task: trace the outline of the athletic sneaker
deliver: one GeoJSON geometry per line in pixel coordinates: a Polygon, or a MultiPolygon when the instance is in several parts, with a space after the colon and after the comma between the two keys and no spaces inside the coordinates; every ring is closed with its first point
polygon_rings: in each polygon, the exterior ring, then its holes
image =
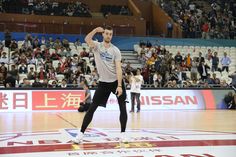
{"type": "Polygon", "coordinates": [[[73,140],[74,143],[78,144],[83,142],[84,133],[83,133],[79,131],[77,135],[73,140]]]}
{"type": "Polygon", "coordinates": [[[128,139],[125,132],[121,132],[120,137],[120,142],[123,143],[128,143],[128,139]]]}

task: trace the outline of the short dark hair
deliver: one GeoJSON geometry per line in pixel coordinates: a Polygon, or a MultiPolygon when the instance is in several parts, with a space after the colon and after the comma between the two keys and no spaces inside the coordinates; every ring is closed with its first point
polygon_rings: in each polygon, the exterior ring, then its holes
{"type": "Polygon", "coordinates": [[[137,70],[141,71],[141,68],[137,68],[137,70]]]}
{"type": "Polygon", "coordinates": [[[89,87],[88,83],[85,81],[84,84],[84,86],[89,87]]]}
{"type": "Polygon", "coordinates": [[[107,25],[105,27],[104,25],[104,30],[112,30],[113,32],[113,28],[111,26],[107,25]]]}

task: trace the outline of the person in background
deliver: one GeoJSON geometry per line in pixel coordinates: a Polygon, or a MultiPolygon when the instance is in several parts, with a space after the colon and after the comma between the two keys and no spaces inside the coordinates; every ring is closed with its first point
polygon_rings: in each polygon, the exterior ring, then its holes
{"type": "Polygon", "coordinates": [[[202,63],[201,61],[198,67],[198,71],[200,75],[202,80],[204,81],[206,78],[207,80],[208,70],[209,69],[211,68],[206,64],[205,64],[204,60],[202,63]]]}
{"type": "Polygon", "coordinates": [[[225,69],[228,73],[229,71],[229,66],[231,63],[231,59],[228,57],[226,52],[225,51],[224,56],[221,60],[222,68],[222,73],[225,69]]]}
{"type": "Polygon", "coordinates": [[[85,96],[84,100],[82,100],[81,104],[80,102],[80,107],[78,108],[78,112],[84,112],[88,110],[90,105],[91,105],[92,100],[91,99],[91,92],[90,91],[87,83],[84,83],[83,88],[85,91],[85,96]]]}
{"type": "Polygon", "coordinates": [[[138,68],[135,77],[132,72],[131,74],[130,83],[131,87],[130,92],[131,90],[131,104],[132,106],[130,112],[134,112],[134,109],[135,101],[136,99],[137,105],[137,112],[140,112],[140,101],[141,85],[142,85],[144,81],[143,80],[143,76],[141,74],[141,69],[138,68]]]}
{"type": "Polygon", "coordinates": [[[66,79],[63,79],[60,86],[62,88],[67,88],[67,83],[66,79]]]}
{"type": "Polygon", "coordinates": [[[218,71],[219,57],[217,56],[217,52],[214,52],[214,56],[212,56],[212,72],[217,71],[218,71]]]}
{"type": "Polygon", "coordinates": [[[12,37],[10,32],[8,31],[10,30],[6,30],[4,35],[5,39],[5,47],[8,47],[9,48],[11,43],[12,37]]]}
{"type": "Polygon", "coordinates": [[[232,80],[231,84],[235,89],[236,87],[236,71],[228,76],[231,78],[232,78],[232,80]]]}

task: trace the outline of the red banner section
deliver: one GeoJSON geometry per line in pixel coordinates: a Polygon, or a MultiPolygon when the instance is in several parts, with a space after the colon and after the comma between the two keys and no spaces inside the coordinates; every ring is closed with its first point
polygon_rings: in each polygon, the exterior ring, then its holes
{"type": "Polygon", "coordinates": [[[62,91],[32,91],[32,110],[71,110],[78,109],[79,106],[81,101],[83,100],[85,96],[85,92],[80,90],[76,91],[66,91],[60,90],[62,91]]]}

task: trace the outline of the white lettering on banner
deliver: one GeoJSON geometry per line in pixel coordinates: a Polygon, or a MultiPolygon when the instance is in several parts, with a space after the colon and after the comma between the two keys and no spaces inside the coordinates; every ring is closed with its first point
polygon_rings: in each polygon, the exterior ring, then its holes
{"type": "MultiPolygon", "coordinates": [[[[141,90],[141,94],[140,98],[141,104],[141,110],[160,109],[205,109],[205,103],[202,95],[200,90],[160,90],[156,89],[158,90],[141,90]]],[[[107,106],[106,109],[111,110],[119,110],[116,96],[113,94],[111,94],[107,102],[107,106]]],[[[131,91],[127,90],[127,99],[129,103],[127,103],[127,107],[131,107],[130,92],[131,91]]],[[[93,89],[91,92],[93,97],[94,92],[93,89]]],[[[103,107],[98,109],[103,110],[103,107]]]]}

